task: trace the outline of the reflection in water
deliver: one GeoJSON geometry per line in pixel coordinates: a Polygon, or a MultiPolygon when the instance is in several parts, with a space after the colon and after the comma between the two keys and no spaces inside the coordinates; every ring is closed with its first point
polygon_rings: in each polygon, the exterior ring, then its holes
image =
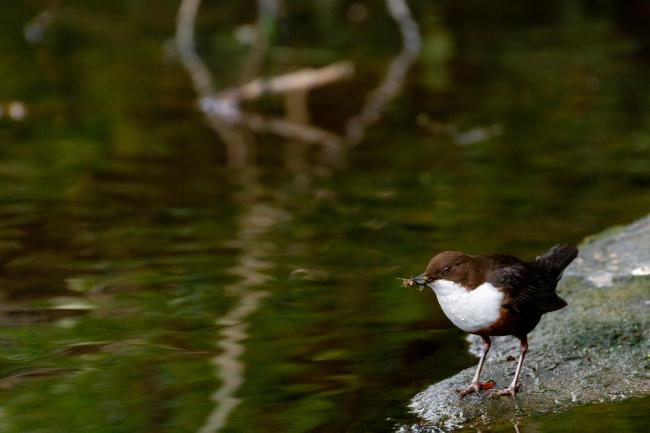
{"type": "Polygon", "coordinates": [[[268,259],[272,256],[273,248],[265,243],[262,238],[279,221],[283,219],[283,213],[275,208],[259,202],[240,218],[240,230],[234,241],[241,249],[241,253],[231,273],[239,277],[239,281],[226,287],[225,292],[237,298],[235,305],[222,317],[215,322],[221,329],[217,345],[223,352],[212,360],[217,378],[221,381],[221,385],[210,397],[217,404],[198,433],[215,433],[225,426],[230,413],[240,402],[234,395],[244,381],[244,363],[239,359],[245,349],[243,343],[248,337],[248,324],[245,319],[259,308],[260,302],[270,293],[255,288],[266,283],[269,277],[266,273],[274,264],[268,259]]]}
{"type": "Polygon", "coordinates": [[[386,0],[387,7],[391,16],[398,24],[402,40],[402,50],[391,62],[383,79],[378,86],[370,95],[360,113],[348,121],[346,128],[346,138],[353,144],[359,143],[363,138],[367,127],[379,121],[383,109],[395,96],[399,91],[413,62],[421,49],[421,39],[417,24],[413,18],[406,2],[402,0],[386,0]]]}
{"type": "Polygon", "coordinates": [[[45,9],[40,12],[25,25],[23,31],[25,39],[29,44],[36,45],[42,43],[44,39],[45,34],[54,22],[55,15],[60,5],[59,0],[49,0],[45,9]]]}
{"type": "Polygon", "coordinates": [[[246,318],[259,307],[260,300],[268,294],[265,292],[258,291],[245,294],[239,300],[237,305],[225,316],[216,322],[225,328],[220,332],[220,339],[217,346],[223,350],[222,354],[213,359],[216,377],[222,381],[222,385],[211,396],[211,400],[217,403],[214,410],[210,413],[205,423],[197,432],[202,433],[208,433],[220,431],[225,425],[231,411],[239,404],[240,400],[233,395],[241,386],[244,379],[244,363],[238,360],[244,349],[242,342],[248,338],[246,318]]]}
{"type": "Polygon", "coordinates": [[[70,368],[27,368],[0,379],[0,389],[2,390],[11,389],[28,380],[63,375],[73,373],[77,370],[70,368]]]}
{"type": "MultiPolygon", "coordinates": [[[[248,113],[241,110],[239,106],[241,101],[248,99],[255,99],[266,94],[284,94],[297,91],[305,91],[351,77],[354,68],[350,62],[338,62],[322,68],[310,68],[266,79],[256,79],[239,87],[232,88],[216,93],[210,73],[205,64],[196,52],[194,41],[194,24],[201,0],[184,0],[181,4],[177,17],[176,45],[181,61],[188,72],[199,98],[201,110],[205,113],[211,126],[224,140],[228,149],[230,166],[241,167],[246,159],[245,146],[227,129],[240,125],[258,133],[269,133],[307,143],[319,144],[326,148],[326,155],[338,154],[342,139],[332,132],[307,124],[295,122],[283,118],[267,117],[254,113],[248,113]]],[[[261,6],[260,10],[267,10],[261,6]]]]}
{"type": "MultiPolygon", "coordinates": [[[[337,62],[321,68],[308,68],[274,77],[253,79],[267,50],[266,39],[263,33],[264,22],[277,19],[278,4],[272,0],[260,0],[256,42],[250,52],[241,75],[245,84],[216,93],[210,72],[196,51],[194,40],[194,26],[201,0],[183,0],[178,11],[176,41],[181,61],[189,73],[200,102],[200,107],[212,127],[225,144],[230,166],[240,170],[235,182],[244,190],[240,197],[244,208],[250,209],[239,220],[240,231],[234,242],[241,250],[237,264],[230,272],[241,279],[225,289],[227,293],[237,298],[235,305],[215,323],[221,327],[217,345],[223,352],[213,359],[215,374],[222,384],[210,397],[216,404],[198,433],[215,433],[226,425],[230,413],[241,401],[234,396],[243,383],[245,366],[240,357],[245,350],[243,342],[248,338],[248,317],[259,308],[261,300],[270,293],[256,289],[268,280],[267,271],[273,267],[271,246],[265,245],[263,238],[284,215],[282,211],[269,204],[257,201],[264,190],[257,180],[254,164],[248,156],[252,137],[246,137],[236,126],[244,126],[255,132],[268,132],[300,142],[322,145],[321,163],[332,166],[340,160],[344,142],[356,143],[362,139],[368,125],[378,122],[382,109],[398,92],[412,63],[419,52],[421,43],[417,26],[404,0],[386,0],[390,15],[399,25],[404,48],[392,62],[378,88],[371,93],[360,114],[348,121],[346,139],[336,134],[308,124],[307,97],[309,90],[351,77],[354,72],[354,65],[348,61],[337,62]],[[276,118],[243,112],[240,108],[240,101],[256,99],[266,94],[285,95],[287,118],[276,118]]],[[[300,171],[306,168],[304,154],[295,143],[289,146],[286,158],[288,167],[300,171]]]]}
{"type": "MultiPolygon", "coordinates": [[[[249,52],[241,77],[244,84],[216,92],[213,83],[210,72],[195,50],[194,37],[194,23],[202,0],[183,0],[177,16],[176,44],[181,61],[189,73],[199,98],[201,110],[205,113],[212,127],[221,135],[227,134],[222,130],[227,126],[241,125],[257,133],[268,133],[312,144],[319,144],[330,150],[323,154],[333,156],[344,143],[356,144],[364,138],[366,127],[379,121],[382,111],[399,91],[413,62],[421,49],[421,38],[417,25],[405,0],[385,0],[388,12],[398,25],[402,41],[402,50],[391,62],[378,87],[370,93],[359,114],[350,118],[346,123],[345,137],[304,122],[295,122],[286,118],[268,117],[256,113],[244,112],[240,107],[241,101],[257,99],[265,95],[283,95],[299,92],[304,92],[349,78],[354,74],[354,65],[349,61],[341,61],[319,68],[308,68],[268,78],[254,78],[259,69],[262,55],[267,51],[266,40],[263,28],[276,20],[279,7],[273,0],[260,1],[255,43],[249,52]]],[[[229,149],[235,166],[242,164],[241,150],[229,149]]]]}
{"type": "Polygon", "coordinates": [[[202,60],[198,55],[195,48],[194,37],[194,23],[201,0],[183,0],[180,5],[177,16],[176,29],[176,40],[177,48],[180,59],[190,76],[196,92],[203,97],[214,94],[214,87],[212,81],[211,74],[202,60]]]}
{"type": "Polygon", "coordinates": [[[322,86],[344,79],[349,78],[354,74],[354,67],[352,63],[348,61],[340,61],[324,67],[318,68],[304,68],[298,71],[288,73],[268,78],[258,78],[236,88],[224,90],[221,94],[220,98],[230,98],[238,101],[256,99],[264,95],[271,95],[284,94],[295,91],[303,91],[322,86]]]}
{"type": "Polygon", "coordinates": [[[12,101],[5,104],[0,103],[0,119],[6,117],[11,120],[16,121],[20,121],[24,120],[27,115],[27,107],[23,102],[19,101],[12,101]]]}
{"type": "Polygon", "coordinates": [[[241,84],[251,81],[258,75],[269,47],[268,42],[273,31],[278,17],[281,5],[281,0],[258,0],[258,16],[255,28],[255,34],[252,46],[244,62],[240,76],[240,80],[241,84]]]}
{"type": "MultiPolygon", "coordinates": [[[[222,384],[211,396],[211,400],[215,402],[215,406],[202,426],[198,429],[198,433],[210,433],[219,431],[224,427],[232,410],[240,403],[235,394],[244,381],[244,363],[239,359],[244,350],[243,342],[248,336],[246,318],[259,307],[260,302],[268,293],[254,288],[266,282],[267,277],[263,272],[273,265],[267,260],[268,253],[259,239],[275,224],[278,213],[271,208],[259,203],[250,207],[250,211],[241,218],[239,233],[235,240],[241,251],[237,265],[230,271],[241,279],[225,288],[226,293],[237,298],[234,306],[222,317],[215,322],[221,329],[217,346],[223,351],[211,361],[215,366],[215,374],[222,384]]],[[[181,59],[192,79],[195,89],[203,100],[214,93],[214,89],[209,71],[201,59],[196,53],[194,45],[194,23],[201,0],[186,0],[181,3],[177,19],[176,40],[181,59]]],[[[254,170],[245,169],[247,144],[244,138],[216,115],[208,116],[212,126],[226,144],[230,165],[242,170],[238,179],[244,189],[243,200],[245,204],[256,195],[256,189],[259,189],[254,170]]],[[[232,106],[229,118],[233,118],[234,106],[232,106]]]]}

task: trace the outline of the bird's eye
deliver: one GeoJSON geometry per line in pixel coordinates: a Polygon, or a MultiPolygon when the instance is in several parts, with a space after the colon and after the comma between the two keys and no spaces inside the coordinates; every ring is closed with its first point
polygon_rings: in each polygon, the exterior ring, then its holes
{"type": "Polygon", "coordinates": [[[446,266],[442,269],[442,273],[445,274],[447,274],[450,270],[451,267],[448,265],[446,266]]]}

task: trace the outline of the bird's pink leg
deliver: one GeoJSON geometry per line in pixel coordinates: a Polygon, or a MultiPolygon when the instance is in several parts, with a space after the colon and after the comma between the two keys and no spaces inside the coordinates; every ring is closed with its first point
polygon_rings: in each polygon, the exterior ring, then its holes
{"type": "Polygon", "coordinates": [[[518,391],[520,387],[520,383],[518,381],[519,377],[522,367],[525,355],[527,351],[528,345],[527,338],[525,337],[521,340],[520,349],[520,355],[514,377],[511,385],[507,388],[499,391],[497,395],[510,395],[514,397],[518,391]]]}
{"type": "Polygon", "coordinates": [[[490,380],[486,382],[480,382],[479,380],[481,371],[486,357],[491,345],[491,341],[489,336],[483,336],[483,349],[480,358],[478,366],[471,384],[469,387],[462,389],[458,389],[457,392],[459,393],[460,399],[467,395],[474,392],[478,393],[482,390],[487,390],[492,389],[495,383],[494,381],[490,380]]]}

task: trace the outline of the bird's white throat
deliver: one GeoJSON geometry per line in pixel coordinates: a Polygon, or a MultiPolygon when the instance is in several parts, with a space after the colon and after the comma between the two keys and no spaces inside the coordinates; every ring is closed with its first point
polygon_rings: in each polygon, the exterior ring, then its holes
{"type": "Polygon", "coordinates": [[[475,332],[488,327],[498,320],[504,294],[490,283],[484,283],[473,290],[468,290],[454,282],[446,280],[437,280],[429,284],[434,291],[442,309],[454,325],[467,332],[475,332]]]}

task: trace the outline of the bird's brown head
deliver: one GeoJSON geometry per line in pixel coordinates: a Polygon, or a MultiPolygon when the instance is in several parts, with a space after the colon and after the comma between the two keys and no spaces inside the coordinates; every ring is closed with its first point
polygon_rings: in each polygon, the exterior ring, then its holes
{"type": "Polygon", "coordinates": [[[454,282],[468,289],[472,289],[480,285],[483,279],[481,273],[482,267],[480,262],[475,257],[456,251],[445,251],[436,255],[430,260],[424,273],[407,281],[412,282],[407,285],[416,285],[425,286],[438,280],[445,280],[454,282]]]}

